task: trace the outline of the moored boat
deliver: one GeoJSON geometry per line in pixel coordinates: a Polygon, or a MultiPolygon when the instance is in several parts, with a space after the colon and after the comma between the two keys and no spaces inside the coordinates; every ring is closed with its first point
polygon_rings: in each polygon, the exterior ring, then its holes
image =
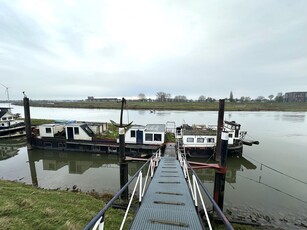
{"type": "MultiPolygon", "coordinates": [[[[176,137],[179,141],[180,148],[190,157],[211,157],[214,153],[216,147],[217,139],[217,126],[194,125],[190,126],[185,124],[176,128],[176,137]]],[[[243,150],[243,146],[246,142],[244,141],[245,135],[248,133],[245,131],[240,131],[241,125],[233,121],[224,121],[223,131],[228,133],[228,155],[242,155],[243,150]]],[[[253,142],[254,144],[258,144],[260,142],[253,142]]]]}
{"type": "MultiPolygon", "coordinates": [[[[108,123],[86,122],[78,122],[74,121],[72,122],[67,122],[47,124],[39,125],[33,129],[32,140],[32,144],[33,148],[52,150],[72,151],[89,152],[116,154],[119,152],[119,142],[116,137],[112,138],[107,137],[107,132],[114,132],[108,129],[108,123]]],[[[160,125],[153,124],[145,126],[135,125],[131,126],[125,133],[125,143],[126,155],[131,156],[138,156],[151,155],[160,147],[164,144],[165,136],[165,125],[160,125]]]]}
{"type": "Polygon", "coordinates": [[[25,124],[23,120],[17,120],[17,115],[13,114],[10,107],[1,107],[0,110],[0,139],[17,137],[24,136],[25,134],[25,124]]]}

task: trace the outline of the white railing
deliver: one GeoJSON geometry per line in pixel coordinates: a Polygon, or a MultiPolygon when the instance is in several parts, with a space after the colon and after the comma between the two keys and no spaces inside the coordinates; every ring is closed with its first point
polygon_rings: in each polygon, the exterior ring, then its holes
{"type": "Polygon", "coordinates": [[[198,198],[199,198],[203,209],[205,213],[207,223],[210,230],[212,230],[212,226],[208,214],[203,198],[203,196],[200,189],[201,188],[202,190],[206,195],[212,204],[214,209],[223,222],[226,230],[233,230],[233,228],[221,210],[212,197],[208,191],[202,183],[195,172],[190,166],[186,158],[186,154],[181,152],[178,147],[177,155],[185,177],[187,181],[195,206],[196,207],[198,207],[198,198]],[[189,170],[190,169],[192,177],[191,181],[189,170]]]}
{"type": "Polygon", "coordinates": [[[212,228],[209,216],[208,217],[207,209],[204,202],[202,194],[199,187],[198,182],[194,173],[192,175],[192,182],[191,180],[188,168],[188,164],[186,159],[180,151],[178,151],[178,159],[182,168],[184,175],[185,179],[187,180],[188,186],[190,190],[194,203],[195,207],[198,207],[198,197],[200,198],[201,204],[203,209],[205,213],[207,223],[210,230],[212,230],[212,228]]]}
{"type": "MultiPolygon", "coordinates": [[[[136,193],[137,188],[140,188],[138,189],[139,197],[139,204],[141,204],[142,200],[143,197],[147,188],[147,187],[149,176],[152,178],[154,174],[155,168],[158,167],[159,162],[161,157],[161,150],[159,149],[153,156],[150,160],[147,171],[144,184],[142,183],[143,177],[143,175],[142,170],[139,171],[137,177],[135,185],[132,193],[126,210],[120,228],[120,230],[122,230],[125,224],[131,205],[134,197],[136,193]]],[[[95,223],[92,229],[95,230],[103,230],[104,228],[104,214],[107,209],[105,210],[100,215],[100,216],[95,223]]],[[[127,183],[131,183],[131,181],[136,178],[134,177],[127,183]]],[[[86,227],[85,229],[91,229],[86,227]]],[[[108,206],[110,206],[109,203],[108,206]]],[[[116,199],[111,199],[114,200],[116,199]]]]}

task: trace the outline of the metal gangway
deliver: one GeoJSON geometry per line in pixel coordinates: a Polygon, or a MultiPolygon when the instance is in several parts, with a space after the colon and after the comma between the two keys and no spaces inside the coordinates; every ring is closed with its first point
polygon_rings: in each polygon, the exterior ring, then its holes
{"type": "Polygon", "coordinates": [[[211,196],[208,191],[197,176],[194,170],[192,170],[184,154],[177,150],[175,143],[168,143],[162,158],[160,150],[142,166],[134,176],[130,180],[106,205],[90,222],[84,229],[104,229],[105,218],[105,213],[120,196],[123,191],[128,188],[132,181],[136,180],[120,229],[127,228],[125,225],[126,219],[134,197],[138,194],[139,207],[131,223],[129,224],[128,229],[134,230],[147,229],[183,229],[212,229],[212,218],[210,218],[204,200],[203,195],[204,193],[212,204],[215,213],[225,226],[225,229],[233,229],[231,225],[211,196]],[[143,172],[147,165],[148,167],[145,179],[143,177],[143,172]],[[201,217],[200,210],[204,213],[204,218],[201,217]]]}

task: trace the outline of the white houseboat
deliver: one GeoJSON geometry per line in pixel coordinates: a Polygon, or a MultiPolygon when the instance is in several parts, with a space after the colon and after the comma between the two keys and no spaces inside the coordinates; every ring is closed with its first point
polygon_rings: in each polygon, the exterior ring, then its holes
{"type": "Polygon", "coordinates": [[[165,141],[165,136],[166,128],[165,124],[147,124],[146,126],[140,125],[134,125],[132,126],[126,131],[125,136],[125,143],[129,144],[144,145],[154,145],[161,146],[165,141]]]}
{"type": "Polygon", "coordinates": [[[25,126],[24,122],[20,120],[16,120],[16,115],[11,112],[11,108],[9,107],[1,107],[0,110],[0,139],[7,138],[17,137],[24,136],[25,134],[25,126]]]}
{"type": "MultiPolygon", "coordinates": [[[[115,154],[119,152],[119,141],[115,139],[109,139],[102,136],[107,129],[107,123],[81,122],[70,122],[66,123],[43,124],[34,129],[32,139],[32,145],[34,148],[45,149],[75,151],[105,153],[113,153],[115,154]]],[[[125,134],[125,142],[126,154],[136,156],[149,155],[156,151],[165,141],[165,125],[158,125],[152,124],[150,125],[142,126],[140,125],[131,127],[125,134]]]]}
{"type": "MultiPolygon", "coordinates": [[[[213,155],[216,146],[217,138],[217,127],[215,126],[195,125],[191,126],[187,125],[183,125],[177,128],[176,134],[176,138],[180,140],[180,146],[187,155],[193,157],[209,157],[213,155]]],[[[241,125],[233,121],[224,121],[223,131],[227,132],[229,137],[228,142],[228,154],[242,154],[244,141],[244,138],[247,132],[240,130],[241,125]]],[[[255,144],[257,142],[252,142],[255,144]]]]}

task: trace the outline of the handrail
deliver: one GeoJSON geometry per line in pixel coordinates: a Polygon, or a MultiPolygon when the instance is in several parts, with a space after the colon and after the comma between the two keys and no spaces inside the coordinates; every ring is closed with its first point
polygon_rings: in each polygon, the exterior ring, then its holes
{"type": "Polygon", "coordinates": [[[158,162],[161,156],[161,150],[159,149],[151,158],[147,160],[144,164],[118,192],[115,195],[96,215],[85,227],[84,230],[94,229],[98,228],[99,226],[99,229],[103,229],[104,223],[104,214],[111,206],[121,195],[128,187],[136,177],[137,181],[131,197],[123,220],[121,229],[124,223],[124,222],[129,210],[138,182],[140,183],[140,189],[139,194],[140,192],[139,202],[141,202],[141,198],[143,197],[146,186],[147,180],[148,174],[149,176],[149,171],[151,171],[151,177],[153,177],[153,172],[154,168],[158,166],[158,162]],[[149,164],[148,170],[143,189],[142,188],[142,170],[149,164]]]}
{"type": "Polygon", "coordinates": [[[196,173],[192,168],[188,162],[187,163],[188,165],[190,170],[191,170],[193,175],[195,176],[196,180],[206,194],[213,206],[215,211],[216,211],[218,215],[221,219],[225,226],[227,230],[233,230],[233,228],[229,221],[224,214],[218,205],[214,200],[207,189],[203,184],[201,180],[199,178],[196,173]]]}
{"type": "Polygon", "coordinates": [[[210,229],[212,229],[208,214],[203,200],[199,186],[200,186],[205,193],[209,199],[218,215],[221,219],[225,226],[227,230],[233,230],[232,226],[210,194],[209,192],[190,165],[184,156],[183,157],[180,151],[178,151],[178,159],[183,170],[185,178],[186,178],[196,207],[198,206],[197,199],[197,194],[199,195],[206,217],[209,228],[210,229]],[[190,176],[189,174],[188,170],[191,170],[192,174],[192,185],[191,182],[190,176]]]}

